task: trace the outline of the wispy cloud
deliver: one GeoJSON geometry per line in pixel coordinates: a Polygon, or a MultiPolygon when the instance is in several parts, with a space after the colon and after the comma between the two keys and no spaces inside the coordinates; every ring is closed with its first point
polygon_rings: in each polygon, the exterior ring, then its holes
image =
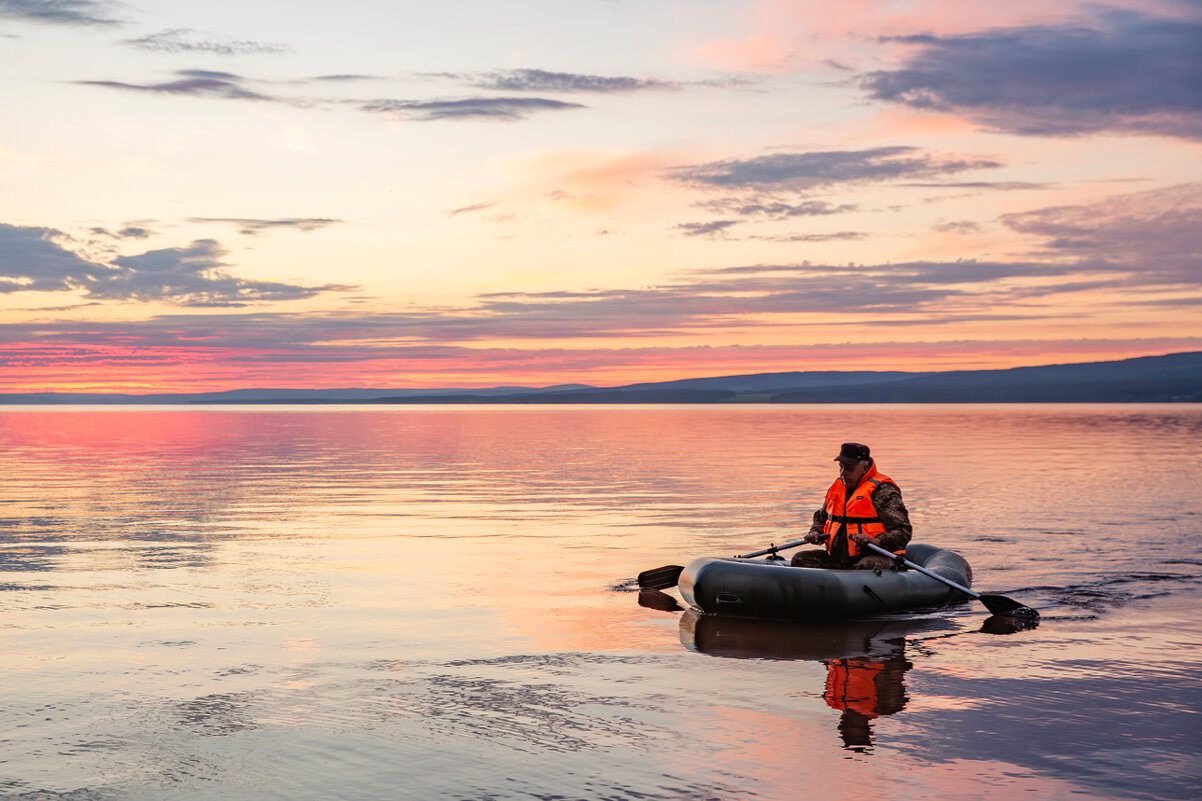
{"type": "Polygon", "coordinates": [[[197,240],[187,247],[152,250],[140,254],[116,257],[106,264],[83,258],[68,247],[71,239],[63,232],[47,228],[0,225],[0,293],[31,291],[77,291],[92,299],[166,303],[183,306],[208,307],[227,307],[311,297],[323,292],[351,289],[340,284],[311,287],[275,282],[251,281],[230,275],[223,260],[226,253],[215,240],[197,240]]]}
{"type": "Polygon", "coordinates": [[[382,80],[382,76],[363,74],[356,74],[347,73],[343,74],[331,74],[312,77],[310,80],[317,82],[346,83],[366,81],[373,81],[382,80]]]}
{"type": "Polygon", "coordinates": [[[174,28],[139,37],[122,40],[122,44],[138,49],[153,52],[176,53],[200,53],[223,56],[251,55],[256,54],[280,54],[289,52],[291,48],[286,44],[275,42],[262,42],[246,40],[226,40],[203,38],[195,30],[186,28],[174,28]]]}
{"type": "Polygon", "coordinates": [[[747,237],[748,239],[778,242],[790,242],[794,243],[801,242],[856,241],[867,239],[870,235],[864,232],[846,231],[839,232],[803,234],[759,235],[747,237]]]}
{"type": "Polygon", "coordinates": [[[1174,282],[1194,288],[1202,286],[1202,184],[1195,183],[1113,197],[1093,204],[1053,207],[1001,216],[1001,222],[1012,230],[1042,238],[1041,248],[1034,255],[1050,258],[1101,262],[1112,267],[1136,269],[1141,280],[1157,283],[1174,282]]]}
{"type": "Polygon", "coordinates": [[[95,86],[143,93],[243,100],[274,101],[278,99],[246,88],[242,85],[245,79],[240,76],[225,72],[192,69],[176,71],[177,80],[151,84],[139,84],[102,80],[87,80],[73,82],[79,85],[95,86]]]}
{"type": "Polygon", "coordinates": [[[361,107],[364,111],[393,115],[412,120],[427,121],[454,119],[478,119],[504,121],[515,121],[524,119],[535,113],[546,111],[556,111],[585,108],[580,104],[544,98],[524,97],[474,97],[449,100],[405,100],[383,99],[363,103],[361,107]]]}
{"type": "Polygon", "coordinates": [[[452,217],[464,214],[482,211],[494,207],[496,204],[492,202],[484,202],[458,208],[448,211],[447,215],[452,217]]]}
{"type": "MultiPolygon", "coordinates": [[[[78,80],[74,84],[163,96],[180,96],[232,100],[247,100],[282,103],[300,107],[324,106],[333,108],[353,106],[363,111],[416,121],[463,120],[518,121],[537,113],[585,108],[583,104],[540,97],[475,97],[448,99],[391,99],[353,100],[281,95],[262,88],[266,82],[253,80],[230,72],[193,69],[175,71],[173,80],[151,83],[139,83],[109,80],[78,80]]],[[[357,81],[370,80],[372,76],[350,75],[331,75],[287,82],[293,84],[348,83],[357,81]]]]}
{"type": "Polygon", "coordinates": [[[984,228],[979,222],[962,220],[960,221],[951,221],[938,223],[932,226],[932,230],[942,233],[964,234],[964,235],[980,233],[984,228]]]}
{"type": "Polygon", "coordinates": [[[510,92],[613,93],[622,93],[645,90],[672,90],[681,88],[681,84],[652,78],[640,78],[625,76],[608,76],[550,71],[530,68],[500,70],[472,73],[440,73],[427,76],[453,79],[473,88],[510,92]]]}
{"type": "Polygon", "coordinates": [[[757,196],[749,198],[725,198],[706,201],[698,205],[704,208],[717,212],[733,213],[741,216],[766,218],[776,220],[786,220],[799,217],[823,216],[853,212],[859,209],[855,204],[834,204],[820,200],[809,200],[790,203],[771,197],[757,196]]]}
{"type": "Polygon", "coordinates": [[[717,220],[708,222],[702,222],[680,223],[674,227],[685,236],[693,236],[710,237],[721,234],[731,227],[738,224],[738,220],[717,220]]]}
{"type": "Polygon", "coordinates": [[[152,231],[142,226],[130,225],[116,231],[112,231],[103,227],[94,227],[89,230],[92,234],[113,239],[141,239],[148,238],[152,235],[152,231]]]}
{"type": "Polygon", "coordinates": [[[1019,191],[1043,189],[1048,188],[1051,184],[1044,182],[1010,181],[945,181],[941,182],[904,182],[898,186],[921,188],[978,189],[996,191],[1019,191]]]}
{"type": "Polygon", "coordinates": [[[106,26],[120,24],[120,20],[111,15],[116,4],[99,0],[0,0],[0,17],[42,23],[87,26],[106,26]]]}
{"type": "Polygon", "coordinates": [[[193,223],[224,223],[236,226],[243,235],[254,235],[273,230],[297,230],[303,232],[310,232],[333,225],[342,223],[342,220],[330,218],[282,218],[276,219],[230,218],[192,217],[187,220],[193,223]]]}
{"type": "Polygon", "coordinates": [[[1002,167],[998,161],[982,158],[938,157],[914,147],[893,146],[854,151],[816,151],[800,153],[779,153],[744,159],[732,159],[678,168],[670,174],[673,179],[701,186],[734,189],[739,188],[809,190],[840,184],[872,183],[903,179],[930,178],[973,170],[1002,167]]]}
{"type": "Polygon", "coordinates": [[[916,47],[900,69],[872,72],[862,77],[862,85],[873,99],[965,116],[991,129],[1028,135],[1073,135],[1101,131],[1154,134],[1197,139],[1202,136],[1202,24],[1196,19],[1167,19],[1128,11],[1108,10],[1100,13],[1095,27],[1033,26],[989,30],[969,35],[895,37],[891,40],[916,47]]]}

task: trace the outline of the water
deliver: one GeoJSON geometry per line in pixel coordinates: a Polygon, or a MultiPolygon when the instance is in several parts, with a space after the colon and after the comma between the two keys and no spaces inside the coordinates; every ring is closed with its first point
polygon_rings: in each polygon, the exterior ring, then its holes
{"type": "Polygon", "coordinates": [[[1202,794],[1202,623],[1202,406],[410,407],[0,408],[0,799],[742,799],[1011,798],[1193,799],[1202,794]],[[641,570],[704,555],[744,552],[799,537],[835,473],[830,458],[847,438],[871,443],[881,468],[901,483],[919,540],[952,547],[971,559],[977,588],[1037,605],[1044,616],[1038,628],[997,634],[980,604],[841,627],[736,622],[641,606],[633,577],[641,570]]]}

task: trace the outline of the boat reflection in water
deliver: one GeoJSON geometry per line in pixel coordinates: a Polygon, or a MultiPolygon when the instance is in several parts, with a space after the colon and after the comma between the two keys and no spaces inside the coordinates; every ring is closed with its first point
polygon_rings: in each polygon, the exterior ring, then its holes
{"type": "Polygon", "coordinates": [[[803,660],[820,662],[828,668],[823,698],[829,706],[841,712],[837,728],[845,747],[859,751],[872,745],[871,720],[899,712],[908,702],[903,676],[912,665],[906,658],[906,637],[918,634],[944,634],[959,631],[959,627],[944,619],[859,620],[822,622],[801,622],[737,618],[704,614],[690,608],[680,619],[680,642],[691,650],[722,657],[803,660]]]}
{"type": "Polygon", "coordinates": [[[679,611],[683,608],[676,599],[672,596],[659,590],[651,588],[641,588],[638,597],[638,602],[640,606],[661,611],[679,611]]]}

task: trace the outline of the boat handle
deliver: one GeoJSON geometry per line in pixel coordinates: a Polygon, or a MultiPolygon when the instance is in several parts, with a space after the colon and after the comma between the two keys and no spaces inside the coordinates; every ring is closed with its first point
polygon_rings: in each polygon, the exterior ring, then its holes
{"type": "Polygon", "coordinates": [[[720,593],[714,597],[717,604],[737,604],[741,603],[741,599],[736,595],[732,593],[720,593]]]}

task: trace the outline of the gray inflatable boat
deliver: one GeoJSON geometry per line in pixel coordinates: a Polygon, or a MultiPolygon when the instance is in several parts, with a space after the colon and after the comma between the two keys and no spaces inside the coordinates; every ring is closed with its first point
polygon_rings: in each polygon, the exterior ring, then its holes
{"type": "MultiPolygon", "coordinates": [[[[708,558],[695,559],[685,567],[678,580],[681,597],[690,605],[707,613],[746,617],[806,620],[862,618],[968,601],[969,597],[937,580],[911,569],[881,571],[863,570],[833,570],[793,567],[784,559],[708,558]]],[[[910,544],[905,555],[908,560],[967,588],[971,588],[971,568],[965,559],[953,551],[920,544],[910,544]]]]}

